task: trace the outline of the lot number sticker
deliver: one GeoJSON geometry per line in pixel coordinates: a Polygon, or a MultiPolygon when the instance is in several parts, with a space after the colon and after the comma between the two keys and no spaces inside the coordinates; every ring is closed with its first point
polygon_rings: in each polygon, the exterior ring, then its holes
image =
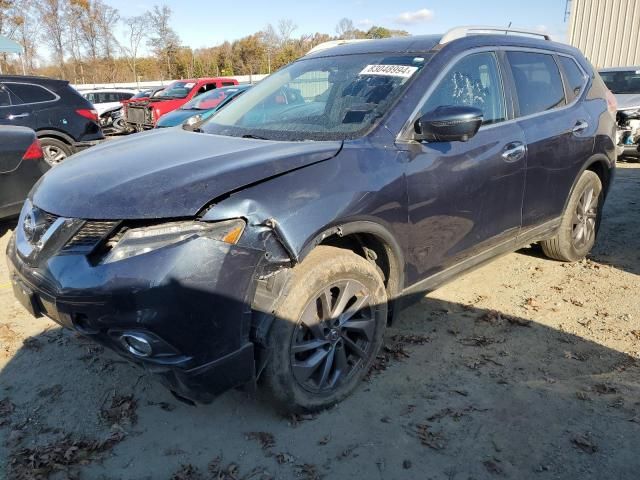
{"type": "Polygon", "coordinates": [[[368,65],[358,74],[363,75],[374,75],[407,78],[411,77],[418,69],[419,67],[402,65],[368,65]]]}

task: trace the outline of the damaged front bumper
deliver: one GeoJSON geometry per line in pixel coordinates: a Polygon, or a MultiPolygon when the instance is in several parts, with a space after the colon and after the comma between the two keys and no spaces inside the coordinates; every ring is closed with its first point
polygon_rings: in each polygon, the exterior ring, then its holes
{"type": "Polygon", "coordinates": [[[155,374],[178,396],[197,402],[206,403],[229,388],[256,381],[256,354],[250,336],[252,321],[251,303],[255,292],[257,276],[265,256],[265,250],[241,245],[232,245],[216,240],[200,237],[109,264],[94,263],[88,255],[55,253],[35,262],[25,259],[17,252],[15,233],[7,249],[10,275],[16,297],[36,317],[45,315],[64,327],[74,330],[104,345],[155,374]]]}

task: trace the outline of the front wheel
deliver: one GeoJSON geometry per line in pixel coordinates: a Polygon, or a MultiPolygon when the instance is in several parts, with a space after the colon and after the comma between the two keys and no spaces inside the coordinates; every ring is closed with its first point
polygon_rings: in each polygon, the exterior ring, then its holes
{"type": "Polygon", "coordinates": [[[599,227],[602,203],[602,184],[598,175],[591,171],[585,171],[578,181],[568,203],[567,208],[563,215],[560,227],[555,237],[541,242],[542,248],[546,256],[557,260],[573,262],[583,259],[593,247],[599,227]]]}
{"type": "Polygon", "coordinates": [[[276,312],[276,318],[269,334],[269,345],[272,355],[263,373],[264,384],[272,398],[287,412],[320,410],[339,402],[353,391],[369,369],[381,346],[387,318],[387,297],[382,277],[372,263],[350,251],[334,247],[319,246],[304,261],[293,269],[288,289],[276,312]]]}

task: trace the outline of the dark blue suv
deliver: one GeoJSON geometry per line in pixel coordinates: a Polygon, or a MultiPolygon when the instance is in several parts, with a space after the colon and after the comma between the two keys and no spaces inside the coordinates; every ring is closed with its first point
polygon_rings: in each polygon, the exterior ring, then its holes
{"type": "Polygon", "coordinates": [[[448,34],[358,42],[316,51],[272,74],[195,131],[165,128],[105,144],[80,154],[46,174],[30,194],[7,252],[16,297],[36,316],[44,315],[109,347],[158,375],[178,397],[204,403],[228,388],[260,382],[282,408],[313,410],[331,405],[348,395],[365,375],[381,345],[385,328],[406,298],[413,298],[492,258],[537,241],[554,260],[577,261],[593,247],[615,164],[615,104],[597,73],[576,48],[521,34],[499,34],[457,29],[448,34]]]}

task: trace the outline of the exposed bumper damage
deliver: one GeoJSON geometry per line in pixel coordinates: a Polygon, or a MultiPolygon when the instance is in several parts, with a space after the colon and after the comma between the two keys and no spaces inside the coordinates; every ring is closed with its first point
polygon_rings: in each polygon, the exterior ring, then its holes
{"type": "Polygon", "coordinates": [[[111,349],[159,377],[170,390],[183,399],[204,403],[230,388],[255,382],[257,374],[268,357],[264,345],[272,307],[292,260],[271,226],[259,226],[246,229],[240,242],[234,245],[199,237],[117,262],[102,265],[89,255],[57,254],[53,252],[41,260],[32,261],[21,257],[17,250],[15,235],[8,247],[9,267],[15,295],[34,316],[47,316],[62,326],[76,331],[111,349]],[[126,342],[133,336],[152,352],[145,356],[126,342]]]}

